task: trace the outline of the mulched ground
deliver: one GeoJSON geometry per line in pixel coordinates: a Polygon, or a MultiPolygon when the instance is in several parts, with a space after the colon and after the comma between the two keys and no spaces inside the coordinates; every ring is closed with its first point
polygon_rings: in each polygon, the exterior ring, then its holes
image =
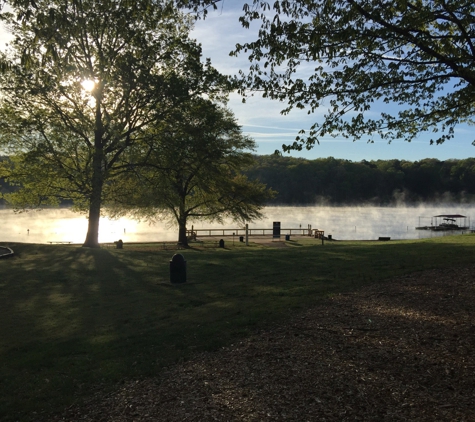
{"type": "Polygon", "coordinates": [[[216,352],[199,355],[193,360],[170,368],[156,379],[123,382],[114,393],[97,395],[82,407],[72,407],[56,418],[47,417],[51,421],[357,421],[475,421],[475,267],[443,270],[433,270],[395,279],[387,283],[373,285],[351,294],[338,295],[287,323],[216,352]]]}

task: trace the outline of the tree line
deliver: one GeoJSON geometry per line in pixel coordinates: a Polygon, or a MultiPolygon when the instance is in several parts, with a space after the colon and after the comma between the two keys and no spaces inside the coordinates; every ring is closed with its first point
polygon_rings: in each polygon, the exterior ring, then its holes
{"type": "Polygon", "coordinates": [[[382,160],[353,162],[349,160],[330,157],[312,160],[274,155],[256,156],[254,165],[247,169],[246,173],[250,179],[257,179],[279,193],[268,203],[275,204],[289,204],[298,205],[324,203],[335,205],[368,203],[386,205],[398,203],[412,204],[419,202],[451,201],[456,202],[475,202],[475,158],[442,161],[429,158],[418,161],[394,160],[382,160]]]}
{"type": "MultiPolygon", "coordinates": [[[[426,203],[442,201],[460,203],[475,202],[475,157],[461,160],[452,159],[443,161],[431,158],[418,161],[396,160],[378,160],[354,162],[349,160],[330,157],[312,160],[274,155],[247,156],[247,167],[241,172],[235,174],[247,176],[247,180],[255,180],[259,187],[265,185],[275,193],[275,197],[262,195],[267,205],[285,204],[290,205],[326,204],[333,205],[349,205],[367,203],[383,205],[426,203]]],[[[17,190],[18,186],[7,183],[4,179],[0,178],[0,192],[5,194],[17,190]]],[[[124,193],[138,200],[137,195],[140,191],[136,185],[130,185],[135,191],[134,196],[128,187],[123,184],[124,193]]],[[[148,195],[152,197],[159,194],[165,196],[167,191],[159,193],[151,190],[151,185],[147,184],[148,195]]],[[[145,199],[141,197],[143,212],[150,212],[149,205],[145,199]]],[[[177,166],[176,170],[183,169],[183,166],[177,166]]],[[[155,183],[155,190],[161,185],[155,183]]],[[[0,157],[0,162],[8,158],[0,157]]],[[[191,162],[198,163],[199,159],[191,162]]]]}

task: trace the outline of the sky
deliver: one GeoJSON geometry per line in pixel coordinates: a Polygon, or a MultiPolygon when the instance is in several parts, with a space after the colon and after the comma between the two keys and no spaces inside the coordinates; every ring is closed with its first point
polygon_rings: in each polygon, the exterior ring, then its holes
{"type": "MultiPolygon", "coordinates": [[[[355,161],[384,159],[399,159],[414,161],[426,158],[436,158],[440,160],[453,159],[462,159],[475,156],[475,148],[471,143],[474,138],[474,127],[461,126],[456,129],[455,139],[448,141],[441,145],[429,145],[430,134],[421,134],[420,137],[410,143],[400,140],[389,144],[385,141],[375,139],[375,143],[369,144],[362,140],[354,142],[341,136],[324,138],[310,150],[296,151],[289,155],[310,159],[331,157],[355,161]]],[[[300,129],[309,129],[313,123],[322,121],[323,109],[309,116],[305,110],[294,110],[288,115],[281,115],[281,110],[286,107],[285,103],[263,98],[258,94],[246,99],[246,103],[242,103],[242,98],[237,94],[232,94],[228,106],[234,113],[244,133],[256,140],[258,154],[271,154],[276,150],[281,150],[282,144],[292,144],[300,129]]],[[[237,43],[243,43],[255,39],[258,28],[257,23],[249,29],[243,28],[239,21],[245,0],[224,0],[217,11],[210,10],[206,19],[197,21],[191,36],[201,43],[204,58],[210,58],[214,67],[224,74],[237,75],[240,69],[246,71],[250,65],[245,54],[235,57],[228,56],[237,43]]],[[[9,36],[0,27],[0,45],[4,45],[9,36]]]]}

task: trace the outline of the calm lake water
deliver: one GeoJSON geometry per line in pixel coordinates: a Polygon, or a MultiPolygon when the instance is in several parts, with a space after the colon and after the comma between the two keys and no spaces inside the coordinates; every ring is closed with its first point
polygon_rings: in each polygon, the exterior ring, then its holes
{"type": "MultiPolygon", "coordinates": [[[[272,229],[273,221],[281,221],[281,228],[307,228],[309,224],[314,229],[324,230],[326,235],[331,234],[335,240],[371,240],[383,236],[395,239],[412,239],[453,234],[453,232],[434,232],[414,229],[418,226],[430,224],[430,217],[441,214],[461,214],[468,217],[465,223],[473,229],[475,225],[475,205],[438,205],[440,206],[400,207],[327,207],[323,206],[301,207],[282,206],[278,207],[266,207],[264,211],[265,219],[249,224],[250,228],[272,229]]],[[[84,241],[87,229],[87,218],[83,215],[74,213],[68,209],[50,209],[17,213],[7,209],[0,209],[0,242],[28,242],[33,243],[66,242],[80,243],[84,241]]],[[[125,218],[114,220],[102,218],[100,224],[100,242],[111,242],[121,239],[125,242],[158,241],[173,241],[177,239],[177,228],[163,223],[150,224],[125,218]]],[[[191,222],[195,229],[224,228],[229,229],[240,228],[243,226],[229,221],[223,225],[200,222],[191,222]]]]}

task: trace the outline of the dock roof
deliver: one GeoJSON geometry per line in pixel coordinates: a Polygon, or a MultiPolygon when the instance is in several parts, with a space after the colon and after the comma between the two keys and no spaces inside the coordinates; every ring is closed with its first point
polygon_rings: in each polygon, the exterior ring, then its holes
{"type": "Polygon", "coordinates": [[[458,214],[443,214],[441,215],[437,215],[433,217],[437,217],[454,218],[466,218],[466,216],[458,214]]]}

